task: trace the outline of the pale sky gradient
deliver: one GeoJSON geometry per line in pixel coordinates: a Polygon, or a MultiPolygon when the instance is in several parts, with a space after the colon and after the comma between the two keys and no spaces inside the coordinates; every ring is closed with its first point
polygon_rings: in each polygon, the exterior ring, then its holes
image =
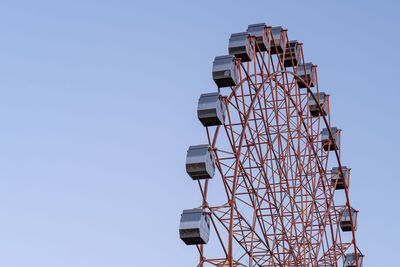
{"type": "Polygon", "coordinates": [[[216,91],[210,74],[213,57],[227,53],[228,39],[231,33],[244,31],[248,24],[265,22],[269,25],[287,27],[289,38],[303,42],[306,59],[318,65],[319,86],[331,94],[332,122],[342,129],[343,163],[352,168],[351,193],[352,205],[360,210],[357,237],[359,246],[366,255],[365,266],[398,266],[398,257],[400,232],[399,197],[400,178],[399,171],[399,117],[399,47],[400,5],[398,1],[221,1],[135,1],[109,0],[33,1],[3,0],[0,4],[0,267],[120,267],[161,266],[182,267],[195,266],[198,257],[194,247],[187,247],[178,239],[178,227],[181,209],[199,206],[200,195],[197,187],[185,173],[184,163],[187,146],[205,142],[205,131],[196,117],[197,99],[201,93],[216,91]]]}

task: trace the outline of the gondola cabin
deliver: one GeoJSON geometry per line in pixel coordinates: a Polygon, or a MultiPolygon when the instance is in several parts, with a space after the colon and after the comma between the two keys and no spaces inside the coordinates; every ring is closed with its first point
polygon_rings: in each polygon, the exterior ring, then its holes
{"type": "Polygon", "coordinates": [[[298,79],[297,82],[299,88],[307,88],[307,84],[310,87],[314,87],[315,85],[315,76],[313,71],[314,65],[311,63],[304,63],[306,64],[299,65],[297,69],[297,75],[303,80],[298,79]]]}
{"type": "Polygon", "coordinates": [[[203,209],[191,209],[187,210],[184,210],[181,216],[180,224],[179,228],[179,232],[181,240],[187,245],[194,245],[207,244],[209,239],[210,231],[210,220],[209,215],[205,213],[203,209]]]}
{"type": "Polygon", "coordinates": [[[233,55],[227,55],[225,56],[219,56],[214,58],[212,73],[213,79],[217,86],[220,87],[236,86],[238,82],[238,64],[233,55]]]}
{"type": "Polygon", "coordinates": [[[268,51],[268,36],[267,27],[265,23],[258,23],[260,24],[255,24],[249,25],[247,31],[250,36],[254,36],[256,41],[256,51],[260,52],[267,51],[268,51]]]}
{"type": "Polygon", "coordinates": [[[190,146],[187,152],[186,163],[186,170],[188,174],[193,180],[208,179],[213,177],[215,173],[215,158],[214,153],[209,145],[205,144],[206,145],[200,145],[190,146]]]}
{"type": "Polygon", "coordinates": [[[357,265],[356,259],[355,256],[357,254],[353,253],[350,253],[345,255],[344,263],[344,267],[362,267],[363,266],[362,264],[364,255],[360,253],[357,253],[358,257],[357,259],[358,261],[358,266],[357,265]]]}
{"type": "Polygon", "coordinates": [[[201,122],[205,127],[210,126],[220,125],[224,124],[225,118],[225,102],[221,95],[217,92],[213,93],[201,94],[198,103],[197,111],[198,117],[201,122]]]}
{"type": "Polygon", "coordinates": [[[353,208],[350,209],[350,212],[347,207],[343,209],[340,212],[341,217],[340,218],[340,227],[344,233],[345,232],[352,231],[352,227],[351,220],[353,221],[354,226],[354,230],[356,230],[357,224],[357,211],[353,208]]]}
{"type": "Polygon", "coordinates": [[[229,40],[229,44],[228,51],[229,49],[229,54],[241,59],[242,62],[247,62],[252,60],[253,58],[253,45],[252,40],[247,32],[243,32],[239,33],[236,33],[232,34],[229,40]]]}
{"type": "Polygon", "coordinates": [[[294,41],[289,41],[289,42],[286,46],[286,50],[285,50],[283,62],[285,67],[292,67],[297,65],[300,60],[298,57],[299,57],[299,51],[300,47],[297,40],[292,40],[294,41]]]}
{"type": "Polygon", "coordinates": [[[321,115],[326,116],[328,112],[328,99],[327,95],[323,92],[318,92],[320,93],[314,93],[315,98],[316,97],[319,102],[319,103],[315,101],[314,97],[310,94],[309,97],[309,103],[310,113],[312,117],[316,117],[321,116],[321,115]]]}
{"type": "Polygon", "coordinates": [[[345,184],[348,188],[349,182],[349,171],[347,167],[346,166],[342,166],[343,177],[339,170],[339,167],[333,167],[331,171],[332,176],[331,180],[331,184],[334,186],[336,190],[340,190],[345,188],[345,184]]]}
{"type": "Polygon", "coordinates": [[[270,54],[279,54],[283,52],[284,42],[284,32],[281,26],[276,26],[278,27],[272,27],[271,30],[271,45],[270,54]]]}
{"type": "Polygon", "coordinates": [[[333,140],[331,140],[328,129],[326,128],[324,128],[321,132],[321,140],[322,146],[325,151],[333,151],[336,149],[334,148],[339,149],[339,131],[336,127],[332,127],[330,128],[333,140]]]}

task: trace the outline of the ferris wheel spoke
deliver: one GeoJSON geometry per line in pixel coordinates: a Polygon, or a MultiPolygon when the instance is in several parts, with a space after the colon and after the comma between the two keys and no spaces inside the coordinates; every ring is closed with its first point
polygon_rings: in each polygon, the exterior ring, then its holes
{"type": "MultiPolygon", "coordinates": [[[[242,247],[247,254],[251,254],[248,249],[248,245],[250,242],[248,238],[250,234],[254,234],[255,238],[252,242],[258,244],[253,248],[255,252],[264,254],[268,251],[268,247],[258,235],[237,209],[235,209],[234,223],[234,227],[233,231],[237,233],[242,233],[239,235],[235,235],[235,239],[238,244],[242,247]]],[[[223,216],[217,216],[222,225],[228,230],[229,228],[229,207],[226,207],[226,211],[218,210],[223,216]]]]}

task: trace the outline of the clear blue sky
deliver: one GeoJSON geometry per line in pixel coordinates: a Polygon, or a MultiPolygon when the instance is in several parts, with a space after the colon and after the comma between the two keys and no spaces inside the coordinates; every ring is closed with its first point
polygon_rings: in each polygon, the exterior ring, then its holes
{"type": "Polygon", "coordinates": [[[184,245],[178,238],[178,226],[181,209],[198,206],[200,200],[197,188],[185,173],[184,163],[187,146],[205,142],[205,131],[196,117],[196,105],[199,94],[216,90],[210,75],[213,56],[227,53],[228,39],[231,33],[245,30],[248,24],[265,22],[273,26],[281,25],[288,29],[289,38],[303,42],[306,59],[318,65],[319,86],[331,94],[331,106],[334,124],[343,129],[343,163],[352,168],[351,199],[353,206],[360,210],[358,235],[358,244],[366,256],[365,266],[398,266],[399,236],[399,190],[400,184],[399,97],[399,6],[398,1],[98,1],[32,1],[4,0],[0,5],[0,267],[77,267],[194,266],[197,256],[195,249],[184,245]]]}

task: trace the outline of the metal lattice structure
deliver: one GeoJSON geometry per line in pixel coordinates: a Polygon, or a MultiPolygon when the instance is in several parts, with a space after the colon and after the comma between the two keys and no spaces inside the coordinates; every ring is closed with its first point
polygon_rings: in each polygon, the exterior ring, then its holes
{"type": "MultiPolygon", "coordinates": [[[[305,63],[301,42],[289,41],[287,31],[279,27],[269,27],[260,24],[249,26],[248,32],[232,35],[229,48],[230,57],[225,57],[224,61],[231,60],[234,69],[222,74],[232,76],[230,80],[218,80],[218,57],[214,62],[214,81],[219,85],[217,94],[210,94],[215,99],[219,98],[224,118],[210,123],[199,114],[207,134],[209,151],[213,152],[212,159],[217,175],[213,179],[192,177],[198,184],[203,201],[200,207],[210,219],[210,231],[214,245],[212,250],[207,250],[208,245],[196,244],[200,257],[198,266],[343,266],[361,266],[363,257],[357,247],[355,234],[357,221],[357,211],[351,207],[349,199],[349,181],[350,169],[342,166],[340,158],[340,131],[331,125],[329,95],[320,92],[317,75],[317,66],[305,63]],[[343,202],[335,203],[335,194],[343,194],[343,202]],[[351,261],[345,258],[345,254],[354,256],[351,261]],[[249,31],[257,26],[262,32],[249,31]],[[336,166],[335,170],[330,171],[330,166],[336,166]],[[211,193],[213,187],[218,188],[211,193]]],[[[201,103],[208,95],[203,95],[198,104],[200,110],[201,103]]]]}

